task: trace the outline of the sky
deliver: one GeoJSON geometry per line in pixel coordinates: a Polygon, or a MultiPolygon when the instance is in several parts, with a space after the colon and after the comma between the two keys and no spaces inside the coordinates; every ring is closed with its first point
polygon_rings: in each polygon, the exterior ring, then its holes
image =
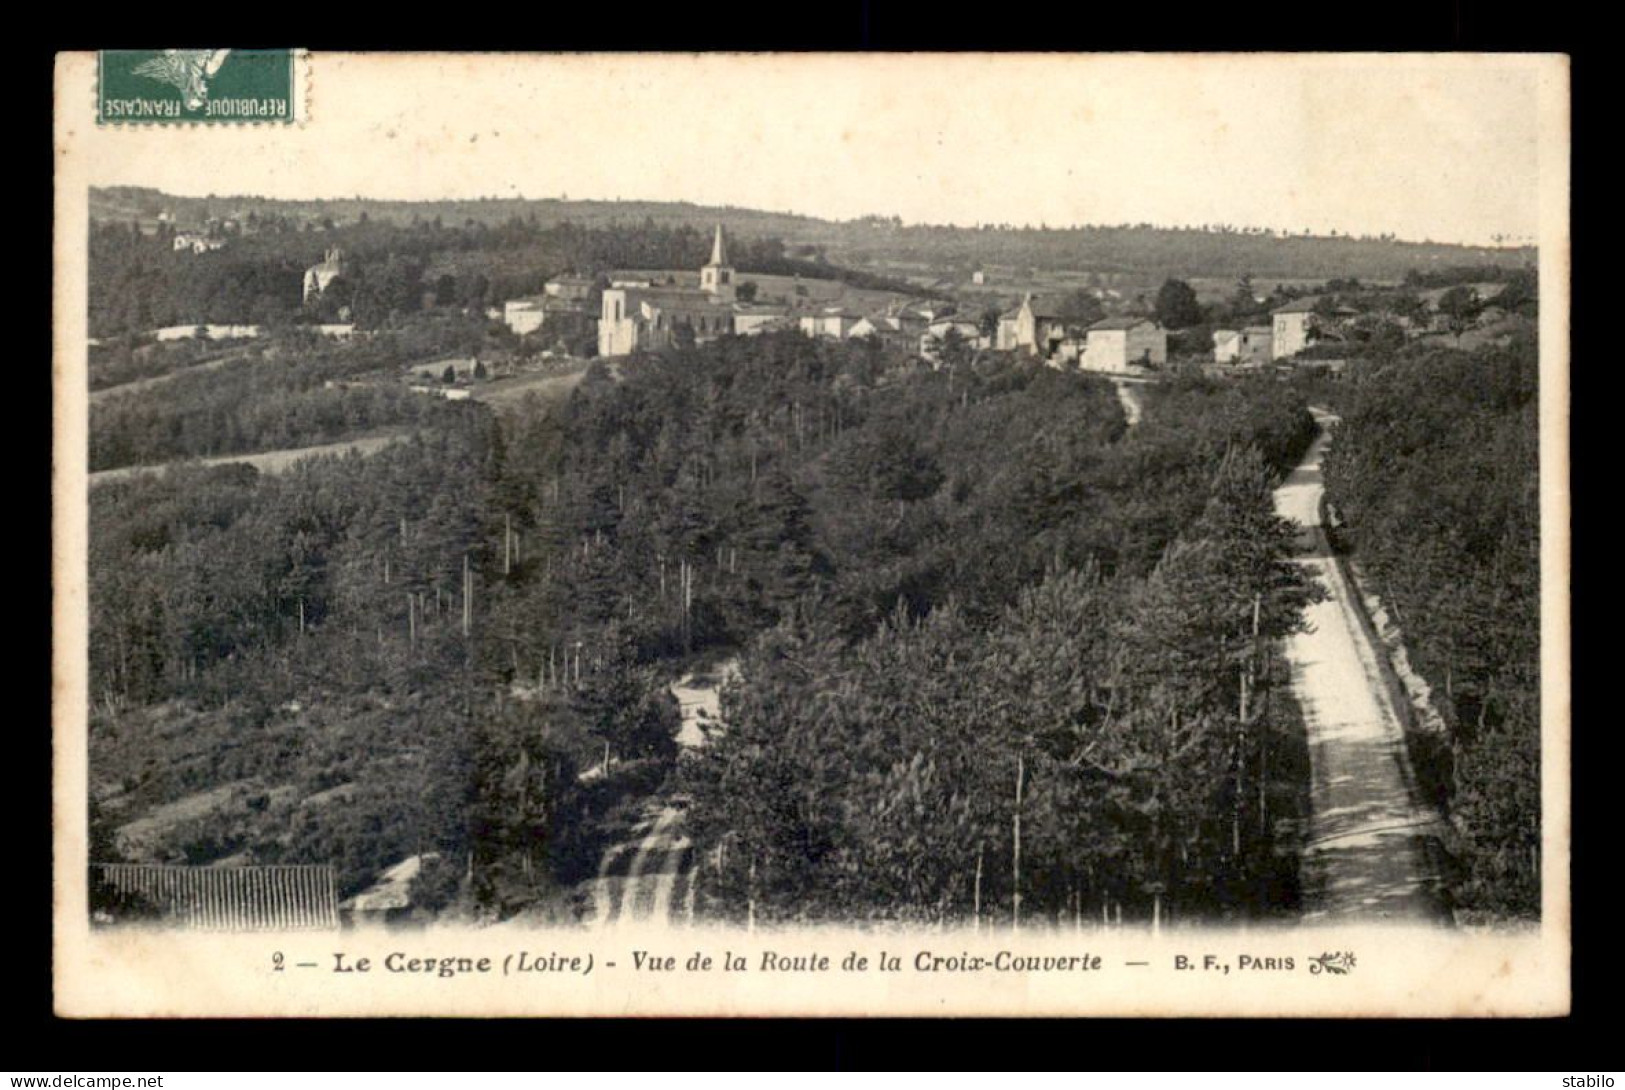
{"type": "Polygon", "coordinates": [[[178,194],[431,199],[502,196],[684,200],[847,219],[872,214],[928,223],[1235,225],[1479,244],[1534,241],[1540,233],[1542,163],[1567,152],[1566,67],[1548,58],[1524,56],[1350,55],[561,56],[312,54],[306,61],[307,122],[297,130],[242,127],[166,131],[86,127],[92,185],[142,184],[178,194]]]}

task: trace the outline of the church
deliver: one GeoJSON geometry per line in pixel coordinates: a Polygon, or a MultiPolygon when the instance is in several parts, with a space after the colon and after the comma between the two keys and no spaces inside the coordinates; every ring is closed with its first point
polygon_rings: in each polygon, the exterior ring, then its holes
{"type": "Polygon", "coordinates": [[[678,330],[690,330],[698,344],[734,331],[736,293],[735,272],[729,262],[723,227],[718,223],[709,262],[700,271],[699,288],[656,283],[651,279],[615,279],[603,293],[597,343],[600,357],[623,356],[636,352],[657,350],[676,344],[678,330]]]}

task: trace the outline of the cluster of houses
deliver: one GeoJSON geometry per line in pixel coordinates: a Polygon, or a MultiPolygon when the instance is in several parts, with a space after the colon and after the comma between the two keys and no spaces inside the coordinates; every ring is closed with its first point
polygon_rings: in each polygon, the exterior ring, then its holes
{"type": "Polygon", "coordinates": [[[938,360],[947,346],[955,341],[969,348],[988,347],[983,332],[976,320],[956,313],[951,304],[920,301],[895,300],[877,313],[862,315],[845,306],[829,306],[797,317],[796,328],[811,337],[839,340],[874,338],[887,345],[905,348],[933,361],[938,360]]]}
{"type": "Polygon", "coordinates": [[[1028,293],[1020,305],[1000,315],[990,330],[974,317],[958,312],[951,304],[907,303],[896,305],[879,314],[861,317],[837,306],[799,318],[799,328],[808,335],[844,339],[872,337],[906,346],[930,362],[937,363],[948,345],[956,342],[968,348],[1024,353],[1056,366],[1112,373],[1134,373],[1163,366],[1167,359],[1167,331],[1145,317],[1113,317],[1090,323],[1069,322],[1057,303],[1028,293]]]}
{"type": "MultiPolygon", "coordinates": [[[[710,257],[698,273],[666,272],[612,274],[602,293],[597,314],[598,355],[609,358],[669,347],[685,336],[699,344],[726,335],[755,335],[769,331],[798,329],[809,337],[845,340],[870,338],[905,349],[936,363],[948,345],[1022,352],[1060,366],[1125,373],[1162,365],[1167,359],[1167,334],[1149,318],[1110,318],[1084,326],[1066,322],[1054,306],[1029,294],[1020,305],[1000,317],[995,329],[985,329],[975,317],[957,313],[954,304],[895,296],[867,314],[839,301],[827,306],[804,300],[774,302],[740,298],[738,276],[729,259],[725,231],[717,225],[710,257]]],[[[565,316],[579,318],[589,313],[593,282],[586,277],[566,276],[548,282],[540,295],[508,301],[501,312],[502,320],[517,334],[535,333],[565,316]]]]}
{"type": "Polygon", "coordinates": [[[1132,373],[1163,366],[1167,360],[1167,332],[1149,318],[1134,316],[1111,317],[1085,324],[1070,320],[1059,303],[1027,294],[1019,306],[1000,315],[991,346],[999,350],[1021,352],[1043,358],[1055,366],[1111,373],[1132,373]]]}
{"type": "Polygon", "coordinates": [[[1216,363],[1227,364],[1240,368],[1258,367],[1271,362],[1289,359],[1305,349],[1320,336],[1334,330],[1337,324],[1357,316],[1358,311],[1344,307],[1331,310],[1329,319],[1317,313],[1318,301],[1314,296],[1295,301],[1271,311],[1269,324],[1250,325],[1239,329],[1220,329],[1213,332],[1213,358],[1216,363]]]}
{"type": "MultiPolygon", "coordinates": [[[[1318,339],[1341,340],[1340,329],[1342,324],[1357,316],[1358,312],[1348,307],[1335,308],[1324,316],[1317,311],[1317,298],[1309,297],[1292,302],[1270,312],[1270,324],[1249,325],[1238,329],[1217,329],[1212,334],[1214,363],[1240,370],[1257,369],[1274,362],[1289,360],[1307,348],[1318,339]]],[[[1323,362],[1334,370],[1341,370],[1341,361],[1329,360],[1323,362]]]]}
{"type": "Polygon", "coordinates": [[[1212,332],[1214,362],[1244,368],[1261,366],[1272,361],[1289,358],[1308,346],[1312,339],[1315,326],[1314,299],[1296,301],[1271,312],[1271,323],[1246,326],[1239,329],[1219,329],[1212,332]]]}
{"type": "MultiPolygon", "coordinates": [[[[1270,312],[1270,324],[1216,330],[1213,334],[1213,361],[1244,369],[1293,358],[1315,343],[1331,345],[1347,340],[1351,327],[1363,317],[1361,310],[1345,305],[1324,306],[1321,297],[1311,296],[1293,301],[1270,312]]],[[[1439,310],[1438,301],[1448,288],[1420,293],[1423,313],[1416,317],[1384,312],[1380,318],[1400,329],[1408,339],[1452,335],[1448,316],[1439,310]]],[[[1471,285],[1475,298],[1483,302],[1472,323],[1475,330],[1494,335],[1510,315],[1492,301],[1506,286],[1495,282],[1471,285]]]]}
{"type": "Polygon", "coordinates": [[[209,217],[205,220],[202,229],[179,229],[175,215],[167,209],[160,212],[157,217],[160,232],[166,228],[175,232],[171,238],[171,245],[174,252],[201,254],[219,251],[227,246],[230,238],[243,233],[242,223],[236,218],[209,217]]]}
{"type": "Polygon", "coordinates": [[[555,323],[566,315],[576,318],[590,318],[591,300],[594,282],[591,278],[580,276],[563,276],[550,281],[545,285],[543,295],[509,300],[502,310],[502,319],[516,334],[523,335],[533,333],[543,328],[551,318],[555,323]]]}
{"type": "MultiPolygon", "coordinates": [[[[1023,353],[1059,368],[1132,375],[1164,367],[1168,358],[1168,333],[1151,318],[1129,315],[1082,323],[1069,316],[1063,301],[1027,294],[1019,305],[985,322],[958,310],[953,302],[924,301],[890,293],[867,293],[883,298],[865,311],[853,307],[848,299],[764,298],[741,291],[722,226],[717,226],[709,259],[698,272],[666,271],[612,273],[594,312],[594,280],[581,276],[565,276],[549,281],[540,295],[511,300],[498,313],[514,333],[530,334],[564,321],[596,324],[598,355],[609,358],[669,347],[685,337],[699,344],[726,335],[754,335],[769,331],[797,329],[808,336],[835,340],[874,339],[939,363],[950,346],[1023,353]]],[[[1326,312],[1312,296],[1271,311],[1269,323],[1213,332],[1214,363],[1245,369],[1292,358],[1318,340],[1338,340],[1338,328],[1357,314],[1348,308],[1326,312]]],[[[327,266],[317,266],[306,277],[322,276],[327,266]]]]}

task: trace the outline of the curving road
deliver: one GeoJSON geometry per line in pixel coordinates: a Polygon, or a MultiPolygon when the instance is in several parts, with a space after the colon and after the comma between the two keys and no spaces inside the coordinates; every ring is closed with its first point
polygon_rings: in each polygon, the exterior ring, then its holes
{"type": "Polygon", "coordinates": [[[1316,411],[1321,432],[1302,461],[1275,493],[1277,513],[1301,526],[1299,562],[1330,592],[1328,599],[1307,607],[1308,630],[1288,639],[1284,651],[1291,668],[1291,685],[1306,722],[1311,762],[1311,818],[1301,865],[1307,920],[1444,924],[1450,922],[1428,842],[1443,828],[1439,814],[1416,801],[1401,721],[1380,673],[1378,653],[1356,613],[1359,607],[1328,546],[1319,516],[1324,487],[1320,466],[1336,417],[1316,411]]]}

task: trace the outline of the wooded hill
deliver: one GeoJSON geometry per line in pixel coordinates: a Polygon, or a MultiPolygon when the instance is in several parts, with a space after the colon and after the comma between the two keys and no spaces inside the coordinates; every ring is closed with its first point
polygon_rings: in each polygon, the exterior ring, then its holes
{"type": "Polygon", "coordinates": [[[1506,345],[1465,352],[1444,348],[1413,349],[1362,364],[1339,409],[1344,417],[1325,463],[1328,499],[1347,523],[1338,538],[1357,560],[1403,631],[1408,656],[1431,686],[1444,732],[1412,731],[1412,751],[1424,789],[1448,812],[1459,837],[1451,847],[1462,869],[1452,882],[1461,907],[1480,918],[1538,917],[1540,902],[1540,625],[1538,352],[1532,335],[1506,345]]]}
{"type": "Polygon", "coordinates": [[[943,275],[988,267],[1129,274],[1152,284],[1166,276],[1234,278],[1244,274],[1270,278],[1323,279],[1338,277],[1399,281],[1408,271],[1483,264],[1521,266],[1535,263],[1533,247],[1477,247],[1383,238],[1271,233],[1249,229],[1172,227],[1149,224],[1054,227],[1006,224],[978,226],[906,225],[894,218],[868,217],[840,222],[784,213],[673,202],[501,198],[432,202],[382,201],[358,198],[314,201],[286,201],[257,197],[174,197],[150,189],[124,188],[92,190],[92,221],[155,224],[159,212],[168,210],[181,225],[201,227],[210,218],[281,220],[296,228],[354,224],[362,219],[403,225],[438,219],[448,227],[475,223],[491,229],[517,220],[545,228],[567,223],[584,228],[686,227],[704,232],[720,221],[736,239],[780,239],[790,257],[856,269],[911,265],[943,275]]]}
{"type": "Polygon", "coordinates": [[[1291,910],[1304,768],[1293,712],[1265,651],[1306,594],[1270,508],[1270,484],[1313,431],[1300,399],[1279,384],[1172,383],[1149,396],[1145,421],[1130,431],[1107,383],[1008,360],[914,373],[874,345],[816,342],[794,334],[725,340],[591,371],[567,402],[529,402],[501,414],[461,402],[420,436],[369,458],[320,459],[278,478],[226,466],[110,485],[91,492],[92,758],[97,829],[147,829],[146,857],[205,862],[243,852],[262,862],[336,862],[346,894],[409,853],[440,853],[422,881],[424,901],[502,915],[550,903],[597,864],[600,832],[627,791],[647,791],[675,766],[676,709],[664,686],[697,655],[743,654],[744,683],[725,697],[730,730],[682,777],[705,870],[699,895],[712,915],[964,918],[980,890],[984,914],[1009,914],[1020,889],[1028,914],[1112,910],[1244,914],[1291,910]],[[619,762],[612,778],[577,780],[608,749],[619,762]]]}

